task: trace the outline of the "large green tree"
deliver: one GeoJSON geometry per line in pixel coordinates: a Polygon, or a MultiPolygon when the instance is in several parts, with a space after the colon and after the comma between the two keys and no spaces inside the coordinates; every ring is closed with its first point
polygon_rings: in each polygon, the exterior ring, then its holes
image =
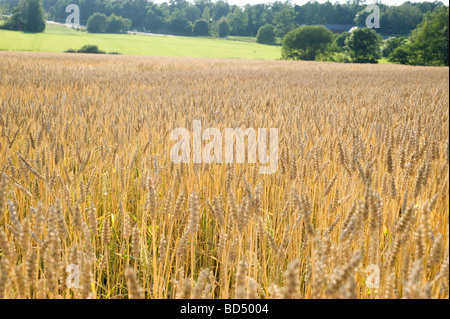
{"type": "Polygon", "coordinates": [[[107,23],[106,32],[109,33],[126,33],[131,27],[131,20],[129,19],[125,19],[121,17],[114,14],[111,14],[107,19],[107,23]]]}
{"type": "Polygon", "coordinates": [[[186,19],[192,23],[193,23],[201,18],[202,12],[198,7],[194,6],[188,6],[183,9],[183,13],[186,19]]]}
{"type": "Polygon", "coordinates": [[[202,19],[196,21],[193,26],[193,34],[199,36],[205,36],[209,34],[209,23],[206,21],[202,19]]]}
{"type": "Polygon", "coordinates": [[[449,7],[438,7],[431,13],[426,14],[422,23],[412,32],[410,48],[410,64],[435,66],[444,65],[449,66],[449,7]]]}
{"type": "Polygon", "coordinates": [[[182,35],[188,35],[192,34],[192,23],[186,19],[182,17],[175,17],[170,20],[170,29],[173,34],[182,35]]]}
{"type": "Polygon", "coordinates": [[[154,4],[149,4],[149,7],[147,11],[146,16],[142,23],[144,30],[154,32],[165,28],[166,27],[164,11],[158,6],[154,4]]]}
{"type": "Polygon", "coordinates": [[[346,40],[346,47],[351,57],[353,62],[358,63],[377,63],[379,58],[381,57],[381,51],[380,47],[381,43],[381,37],[372,29],[365,27],[354,30],[351,34],[346,40]]]}
{"type": "Polygon", "coordinates": [[[18,5],[12,10],[12,15],[5,24],[5,29],[18,30],[22,30],[30,32],[43,32],[45,29],[45,14],[42,5],[41,0],[21,0],[18,5]]]}
{"type": "Polygon", "coordinates": [[[105,14],[99,13],[97,12],[90,16],[87,22],[87,28],[88,32],[95,33],[102,33],[106,32],[107,24],[107,18],[105,14]]]}
{"type": "Polygon", "coordinates": [[[229,35],[230,31],[230,26],[227,21],[225,17],[221,17],[218,24],[218,32],[220,37],[225,38],[229,35]]]}
{"type": "Polygon", "coordinates": [[[266,24],[259,29],[257,35],[256,40],[258,43],[267,44],[274,44],[275,42],[275,28],[274,26],[270,24],[266,24]]]}
{"type": "Polygon", "coordinates": [[[227,19],[228,22],[231,28],[230,34],[233,35],[245,35],[246,33],[246,27],[248,23],[248,17],[239,7],[235,7],[232,13],[228,14],[227,19]]]}
{"type": "Polygon", "coordinates": [[[282,56],[284,59],[303,60],[315,60],[318,55],[324,53],[329,47],[333,40],[333,34],[329,30],[322,26],[302,26],[290,32],[283,38],[282,51],[282,56]]]}
{"type": "Polygon", "coordinates": [[[274,19],[273,21],[275,25],[276,35],[279,37],[283,37],[289,32],[293,30],[296,26],[295,22],[296,14],[294,10],[292,9],[285,9],[279,12],[278,12],[274,15],[274,19]]]}
{"type": "Polygon", "coordinates": [[[29,32],[43,32],[45,29],[45,16],[41,1],[39,0],[28,0],[28,6],[26,16],[25,30],[29,32]]]}

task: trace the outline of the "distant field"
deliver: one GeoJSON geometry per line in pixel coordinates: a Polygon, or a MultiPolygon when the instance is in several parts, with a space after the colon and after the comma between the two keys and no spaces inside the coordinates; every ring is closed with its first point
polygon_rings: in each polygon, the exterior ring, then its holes
{"type": "Polygon", "coordinates": [[[139,55],[185,57],[237,58],[250,59],[262,59],[273,60],[281,58],[280,47],[263,45],[257,43],[208,38],[186,37],[158,36],[119,34],[93,34],[73,30],[63,27],[47,25],[45,32],[37,34],[12,31],[0,30],[0,50],[17,51],[56,52],[62,52],[70,48],[77,49],[86,44],[92,44],[107,52],[115,51],[127,55],[139,55]]]}

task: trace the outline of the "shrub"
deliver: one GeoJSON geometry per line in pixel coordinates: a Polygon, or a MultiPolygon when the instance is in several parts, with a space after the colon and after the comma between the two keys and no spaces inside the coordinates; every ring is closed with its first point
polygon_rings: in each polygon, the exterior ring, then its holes
{"type": "Polygon", "coordinates": [[[405,43],[406,39],[407,38],[401,37],[392,37],[388,39],[387,39],[382,48],[382,56],[386,58],[388,58],[391,53],[396,49],[405,43]]]}
{"type": "Polygon", "coordinates": [[[23,30],[25,25],[25,20],[23,17],[22,12],[19,7],[17,7],[13,9],[11,17],[7,20],[3,26],[4,29],[11,30],[23,30]]]}
{"type": "Polygon", "coordinates": [[[341,49],[343,49],[345,47],[345,43],[346,39],[350,36],[350,33],[348,32],[344,32],[336,36],[335,40],[335,44],[341,49]]]}
{"type": "Polygon", "coordinates": [[[275,42],[275,28],[274,26],[270,24],[263,25],[265,26],[260,27],[257,33],[256,41],[259,43],[266,44],[274,44],[275,42]]]}
{"type": "MultiPolygon", "coordinates": [[[[80,53],[99,54],[105,54],[107,53],[104,51],[99,49],[98,46],[94,45],[84,45],[83,47],[77,50],[76,50],[72,48],[65,50],[64,53],[80,53]]],[[[122,54],[120,52],[112,51],[113,52],[108,52],[107,54],[114,55],[118,55],[122,54]]]]}
{"type": "Polygon", "coordinates": [[[84,53],[101,54],[105,54],[105,51],[99,50],[98,46],[96,45],[84,45],[81,49],[77,50],[77,53],[84,53]]]}
{"type": "Polygon", "coordinates": [[[405,45],[400,46],[394,50],[394,51],[389,54],[388,59],[390,62],[402,64],[409,64],[410,62],[410,54],[411,54],[409,45],[407,44],[403,44],[405,45]]]}

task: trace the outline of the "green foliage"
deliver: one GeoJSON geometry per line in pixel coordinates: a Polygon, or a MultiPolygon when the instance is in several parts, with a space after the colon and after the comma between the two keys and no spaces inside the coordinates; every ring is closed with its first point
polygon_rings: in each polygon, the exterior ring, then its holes
{"type": "Polygon", "coordinates": [[[274,26],[270,24],[265,24],[267,25],[262,26],[258,31],[256,39],[256,42],[264,44],[274,44],[276,39],[275,38],[275,28],[274,26]]]}
{"type": "Polygon", "coordinates": [[[372,29],[365,27],[354,30],[351,34],[346,40],[346,47],[349,52],[351,58],[354,63],[378,63],[378,60],[381,56],[380,43],[381,45],[381,37],[372,29]]]}
{"type": "Polygon", "coordinates": [[[230,26],[225,17],[223,17],[219,20],[218,27],[218,31],[219,37],[224,38],[228,36],[230,32],[230,26]]]}
{"type": "Polygon", "coordinates": [[[156,6],[151,6],[148,10],[142,24],[144,31],[148,31],[155,32],[163,29],[167,26],[164,20],[164,14],[162,10],[156,6]]]}
{"type": "Polygon", "coordinates": [[[344,50],[345,44],[346,39],[350,36],[350,33],[348,32],[344,32],[338,35],[337,35],[334,41],[337,47],[344,50]]]}
{"type": "Polygon", "coordinates": [[[422,14],[417,6],[413,6],[406,3],[399,6],[394,6],[387,8],[384,14],[380,18],[380,26],[383,32],[387,34],[401,34],[405,35],[410,33],[420,22],[422,19],[422,14]]]}
{"type": "Polygon", "coordinates": [[[173,34],[182,35],[191,35],[192,33],[192,23],[186,19],[182,17],[178,17],[171,20],[170,25],[170,29],[173,34]]]}
{"type": "Polygon", "coordinates": [[[186,19],[192,23],[193,23],[201,18],[202,11],[197,7],[195,6],[188,6],[183,9],[183,14],[186,19]]]}
{"type": "Polygon", "coordinates": [[[87,28],[88,32],[95,33],[103,33],[106,31],[107,25],[107,18],[105,14],[99,13],[97,12],[90,16],[87,22],[87,28]]]}
{"type": "Polygon", "coordinates": [[[112,14],[108,17],[101,13],[95,13],[89,17],[87,24],[87,28],[88,32],[95,33],[126,33],[131,27],[132,23],[130,19],[119,16],[112,14]]]}
{"type": "Polygon", "coordinates": [[[15,7],[13,10],[11,17],[6,21],[3,27],[4,29],[11,30],[23,30],[25,25],[25,20],[23,16],[22,15],[22,11],[19,7],[15,7]]]}
{"type": "Polygon", "coordinates": [[[413,30],[410,40],[403,43],[390,53],[388,58],[391,62],[405,64],[432,66],[449,66],[449,7],[438,7],[431,13],[426,14],[423,20],[416,29],[413,30]]]}
{"type": "Polygon", "coordinates": [[[199,36],[205,36],[209,34],[209,24],[207,21],[203,20],[198,20],[194,23],[193,28],[193,34],[199,36]]]}
{"type": "Polygon", "coordinates": [[[382,57],[388,58],[391,53],[396,49],[402,45],[406,42],[406,38],[404,37],[392,37],[388,39],[387,39],[382,48],[382,57]]]}
{"type": "Polygon", "coordinates": [[[325,51],[327,52],[325,52],[320,54],[316,57],[316,61],[330,62],[343,63],[351,63],[351,60],[349,56],[344,52],[325,51]]]}
{"type": "Polygon", "coordinates": [[[106,52],[99,49],[97,45],[84,45],[84,46],[77,50],[73,49],[69,49],[64,51],[66,53],[80,53],[99,54],[106,54],[106,52]]]}
{"type": "Polygon", "coordinates": [[[42,4],[40,0],[21,0],[18,6],[14,7],[12,13],[11,17],[7,20],[3,27],[4,29],[13,30],[22,30],[30,32],[43,32],[45,29],[45,15],[43,9],[42,4]]]}
{"type": "Polygon", "coordinates": [[[282,59],[305,60],[315,60],[318,55],[324,53],[329,47],[332,42],[333,38],[332,32],[322,26],[302,26],[290,32],[283,38],[282,51],[282,59]]]}
{"type": "MultiPolygon", "coordinates": [[[[406,2],[398,6],[389,6],[378,4],[380,11],[380,28],[376,30],[382,34],[401,35],[407,35],[421,22],[423,17],[426,12],[431,12],[441,4],[437,1],[435,2],[424,2],[418,3],[406,2]]],[[[372,12],[366,12],[364,8],[356,14],[354,21],[358,26],[363,27],[365,26],[367,16],[372,12]]]]}
{"type": "Polygon", "coordinates": [[[106,32],[109,33],[126,33],[131,27],[131,20],[129,19],[125,19],[121,17],[114,14],[111,14],[107,19],[107,23],[106,32]]]}
{"type": "Polygon", "coordinates": [[[388,59],[390,62],[402,64],[409,64],[410,58],[411,53],[409,45],[403,45],[401,46],[400,46],[395,49],[389,54],[388,59]]]}
{"type": "Polygon", "coordinates": [[[273,22],[275,25],[276,34],[277,36],[282,38],[283,37],[289,32],[295,29],[296,27],[295,20],[296,14],[294,10],[290,9],[285,9],[279,12],[278,12],[274,15],[274,19],[273,22]]]}
{"type": "MultiPolygon", "coordinates": [[[[79,53],[98,54],[105,54],[107,53],[104,51],[99,49],[98,46],[94,45],[84,45],[83,47],[77,50],[75,49],[69,49],[64,51],[64,53],[79,53]]],[[[112,51],[110,52],[109,52],[106,54],[114,55],[118,55],[122,54],[120,52],[112,51]]]]}
{"type": "Polygon", "coordinates": [[[230,13],[227,17],[228,22],[231,28],[230,34],[233,35],[247,35],[246,28],[248,24],[248,17],[239,7],[235,7],[235,8],[232,13],[230,13]]]}
{"type": "Polygon", "coordinates": [[[41,1],[39,0],[28,0],[28,6],[27,11],[25,15],[26,17],[25,30],[29,32],[43,32],[45,29],[45,16],[41,1]]]}
{"type": "Polygon", "coordinates": [[[410,62],[411,64],[432,66],[449,65],[449,7],[438,7],[432,13],[426,14],[422,23],[412,32],[410,49],[411,53],[410,62]]]}
{"type": "MultiPolygon", "coordinates": [[[[64,21],[67,16],[65,9],[68,3],[78,4],[80,8],[80,22],[85,25],[88,18],[97,12],[108,16],[112,14],[131,20],[133,29],[153,32],[179,34],[190,34],[192,30],[192,24],[200,18],[210,22],[210,33],[218,36],[218,21],[225,16],[230,24],[231,34],[237,36],[256,36],[260,27],[266,24],[273,24],[276,28],[277,36],[281,37],[300,25],[339,24],[353,24],[356,14],[361,13],[357,18],[357,22],[363,26],[368,13],[364,11],[366,7],[365,1],[327,2],[322,3],[310,1],[302,5],[297,5],[289,1],[277,1],[243,6],[231,5],[224,1],[196,0],[191,1],[179,0],[154,1],[140,0],[42,0],[49,19],[56,21],[64,21]]],[[[376,31],[384,34],[406,34],[416,27],[426,12],[430,12],[442,4],[436,1],[418,3],[406,2],[399,6],[388,6],[379,3],[381,28],[376,31]]],[[[4,3],[9,11],[20,0],[0,0],[0,4],[4,3]]]]}
{"type": "Polygon", "coordinates": [[[100,54],[105,54],[105,51],[99,50],[98,46],[94,45],[84,45],[83,47],[78,50],[77,49],[77,53],[83,53],[100,54]]]}
{"type": "Polygon", "coordinates": [[[213,18],[211,16],[211,11],[210,7],[206,7],[208,6],[204,7],[201,18],[207,21],[209,21],[213,18]]]}

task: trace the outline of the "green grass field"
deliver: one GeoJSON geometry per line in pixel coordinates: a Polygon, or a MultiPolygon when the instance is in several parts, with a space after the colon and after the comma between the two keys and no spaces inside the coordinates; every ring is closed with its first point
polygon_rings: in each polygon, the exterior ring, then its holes
{"type": "Polygon", "coordinates": [[[15,51],[58,52],[62,52],[70,48],[78,49],[87,44],[97,45],[102,50],[108,52],[119,52],[126,55],[144,55],[157,56],[190,57],[232,58],[273,60],[281,58],[281,48],[277,46],[271,46],[248,42],[209,38],[190,37],[157,36],[122,34],[93,34],[69,29],[61,26],[47,25],[45,32],[35,34],[16,31],[0,30],[0,50],[15,51]]]}

